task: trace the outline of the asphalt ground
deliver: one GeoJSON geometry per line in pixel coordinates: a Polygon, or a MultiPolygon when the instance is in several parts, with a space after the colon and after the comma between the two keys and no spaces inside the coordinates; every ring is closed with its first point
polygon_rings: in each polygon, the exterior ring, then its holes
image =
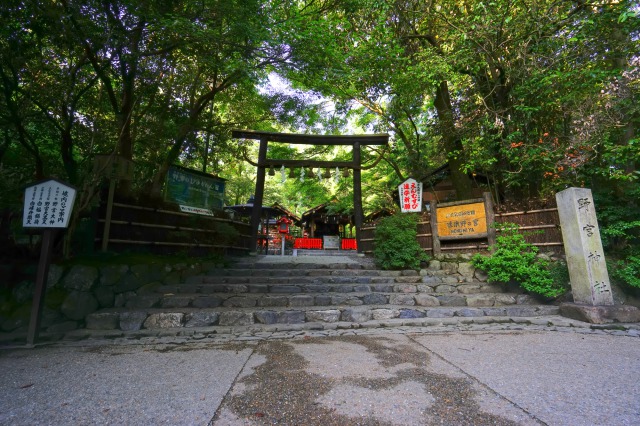
{"type": "Polygon", "coordinates": [[[411,425],[640,425],[640,339],[636,336],[599,332],[521,330],[431,333],[415,333],[406,330],[380,329],[361,335],[316,336],[304,333],[287,338],[253,336],[250,340],[223,340],[181,341],[171,337],[127,342],[104,340],[56,343],[29,348],[1,348],[0,353],[0,425],[411,425]]]}

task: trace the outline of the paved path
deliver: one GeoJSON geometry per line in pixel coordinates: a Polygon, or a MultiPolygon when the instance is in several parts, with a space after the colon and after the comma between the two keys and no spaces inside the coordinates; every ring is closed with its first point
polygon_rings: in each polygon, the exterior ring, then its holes
{"type": "Polygon", "coordinates": [[[176,425],[432,425],[640,425],[640,339],[633,333],[590,329],[553,331],[524,326],[519,330],[495,330],[422,332],[417,328],[384,328],[328,334],[308,332],[239,336],[235,340],[208,338],[198,341],[177,336],[114,341],[89,340],[41,346],[33,349],[17,348],[0,350],[0,425],[91,425],[95,424],[176,425]]]}

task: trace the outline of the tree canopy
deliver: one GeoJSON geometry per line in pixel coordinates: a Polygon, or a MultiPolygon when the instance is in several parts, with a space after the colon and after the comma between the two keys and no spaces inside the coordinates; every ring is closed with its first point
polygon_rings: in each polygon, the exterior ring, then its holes
{"type": "Polygon", "coordinates": [[[344,2],[315,25],[308,24],[293,45],[293,55],[284,72],[299,85],[319,90],[325,95],[356,106],[350,110],[357,122],[372,129],[389,129],[395,136],[395,151],[386,157],[400,179],[410,174],[419,179],[441,164],[448,163],[459,198],[469,198],[469,175],[474,172],[488,175],[499,193],[514,197],[538,197],[568,185],[581,185],[599,175],[624,181],[637,179],[638,152],[637,145],[638,111],[632,104],[638,95],[638,9],[632,2],[599,2],[543,1],[441,2],[364,0],[344,2]],[[313,43],[320,52],[306,47],[313,43]],[[323,40],[318,46],[311,40],[323,40]]]}
{"type": "MultiPolygon", "coordinates": [[[[6,0],[0,7],[3,24],[0,40],[0,120],[3,130],[0,145],[0,186],[3,208],[18,208],[23,184],[44,177],[57,177],[82,188],[86,206],[99,186],[92,166],[94,154],[118,154],[136,162],[134,181],[120,189],[134,196],[159,196],[169,165],[178,164],[217,174],[228,179],[227,204],[244,203],[253,191],[254,170],[243,157],[255,158],[255,145],[230,139],[231,128],[297,132],[342,133],[389,132],[392,139],[391,150],[369,149],[363,153],[365,164],[383,158],[375,167],[363,173],[366,210],[393,206],[392,191],[407,176],[421,180],[446,164],[459,199],[469,198],[475,174],[484,176],[490,190],[499,198],[546,197],[567,186],[596,186],[620,194],[637,185],[640,152],[638,139],[639,109],[640,43],[638,5],[630,1],[516,1],[318,0],[190,0],[142,2],[127,0],[46,1],[6,0]]],[[[266,199],[300,211],[337,197],[340,208],[349,209],[349,180],[300,179],[300,170],[282,184],[278,176],[268,179],[266,199]]],[[[271,157],[349,159],[350,152],[308,148],[299,152],[283,145],[271,157]]]]}

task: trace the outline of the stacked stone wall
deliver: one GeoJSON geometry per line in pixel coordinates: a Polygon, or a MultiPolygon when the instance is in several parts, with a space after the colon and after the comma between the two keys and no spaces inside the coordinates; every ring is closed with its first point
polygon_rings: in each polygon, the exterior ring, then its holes
{"type": "MultiPolygon", "coordinates": [[[[45,302],[41,325],[48,332],[64,332],[85,326],[85,320],[88,315],[100,309],[129,307],[136,308],[151,307],[156,301],[155,289],[160,286],[178,284],[185,281],[190,277],[201,274],[205,268],[211,268],[217,265],[197,264],[139,264],[135,265],[119,264],[99,266],[83,265],[62,266],[52,263],[48,276],[45,302]]],[[[34,291],[34,281],[26,280],[21,282],[9,292],[0,295],[0,331],[7,332],[25,330],[28,325],[31,302],[34,291]]]]}

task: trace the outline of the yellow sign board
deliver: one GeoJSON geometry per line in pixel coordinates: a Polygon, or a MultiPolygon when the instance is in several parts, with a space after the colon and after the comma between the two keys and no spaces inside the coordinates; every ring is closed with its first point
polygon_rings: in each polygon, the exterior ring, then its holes
{"type": "Polygon", "coordinates": [[[480,238],[487,235],[487,224],[485,206],[483,202],[467,204],[445,207],[438,207],[436,212],[438,237],[443,238],[454,238],[458,237],[465,238],[480,238]]]}

